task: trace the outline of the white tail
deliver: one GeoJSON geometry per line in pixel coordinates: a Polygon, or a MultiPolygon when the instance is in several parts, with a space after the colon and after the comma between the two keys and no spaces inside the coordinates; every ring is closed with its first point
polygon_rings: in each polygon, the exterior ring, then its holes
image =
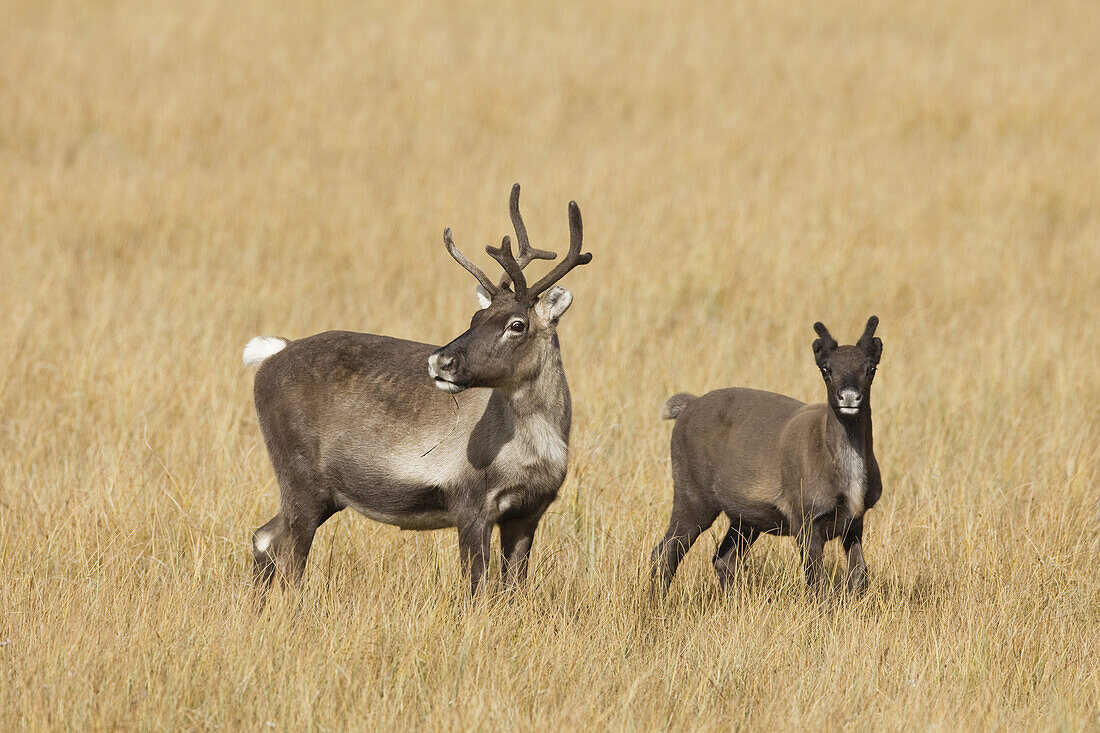
{"type": "Polygon", "coordinates": [[[245,366],[258,367],[262,362],[285,348],[289,344],[287,340],[279,337],[265,336],[258,336],[250,340],[244,349],[242,357],[245,366]]]}

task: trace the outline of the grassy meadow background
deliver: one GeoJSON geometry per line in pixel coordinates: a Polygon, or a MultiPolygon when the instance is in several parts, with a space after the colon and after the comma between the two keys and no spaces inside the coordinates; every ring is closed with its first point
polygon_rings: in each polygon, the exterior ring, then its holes
{"type": "Polygon", "coordinates": [[[593,3],[2,2],[0,29],[0,729],[584,729],[879,728],[1098,728],[1100,720],[1100,4],[1087,2],[593,3]],[[482,247],[511,232],[506,198],[516,180],[534,246],[565,250],[568,199],[580,202],[592,264],[566,277],[576,300],[559,328],[575,409],[569,477],[536,536],[531,586],[517,597],[465,601],[453,531],[405,533],[345,511],[320,530],[301,593],[278,595],[260,616],[249,605],[250,533],[276,512],[278,498],[239,353],[250,336],[350,328],[442,344],[465,329],[476,304],[473,279],[444,253],[442,227],[486,268],[482,247]],[[792,540],[761,539],[732,594],[719,596],[709,560],[724,525],[703,536],[685,562],[666,604],[646,599],[646,556],[664,529],[672,496],[666,450],[671,426],[656,419],[668,394],[742,384],[822,400],[810,346],[818,318],[849,344],[875,312],[885,350],[874,393],[876,445],[886,491],[868,518],[869,593],[846,599],[838,548],[826,552],[835,586],[820,605],[805,595],[792,540]]]}

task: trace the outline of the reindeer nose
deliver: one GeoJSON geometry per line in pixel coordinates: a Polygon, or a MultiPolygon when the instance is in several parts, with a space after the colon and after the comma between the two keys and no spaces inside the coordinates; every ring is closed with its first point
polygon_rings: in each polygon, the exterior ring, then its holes
{"type": "Polygon", "coordinates": [[[435,352],[429,358],[429,366],[433,376],[450,371],[456,367],[459,361],[457,355],[451,355],[435,352]]]}
{"type": "Polygon", "coordinates": [[[839,399],[839,405],[843,407],[858,407],[862,401],[862,393],[858,390],[848,388],[840,391],[838,395],[839,399]]]}

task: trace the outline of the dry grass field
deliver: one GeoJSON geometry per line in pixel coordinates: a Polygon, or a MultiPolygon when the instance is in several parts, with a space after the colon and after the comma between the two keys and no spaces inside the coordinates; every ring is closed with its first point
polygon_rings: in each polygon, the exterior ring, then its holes
{"type": "Polygon", "coordinates": [[[1097,729],[1100,719],[1100,9],[1094,2],[913,2],[617,4],[500,3],[2,2],[0,25],[0,729],[687,729],[780,728],[1097,729]],[[506,201],[513,181],[524,184],[524,213],[536,247],[566,248],[566,201],[579,201],[593,263],[566,277],[576,301],[559,329],[575,407],[569,477],[537,535],[530,586],[517,596],[465,600],[453,531],[406,533],[345,511],[320,530],[302,591],[277,595],[261,615],[249,604],[250,533],[276,511],[278,494],[257,423],[241,347],[261,332],[296,337],[340,327],[442,344],[465,329],[476,304],[473,280],[444,253],[442,227],[488,268],[481,246],[511,232],[506,201]],[[709,560],[723,525],[702,536],[662,604],[647,599],[647,557],[669,517],[668,424],[656,419],[668,394],[743,384],[820,402],[824,392],[809,349],[818,318],[849,344],[876,312],[885,350],[875,389],[876,448],[886,489],[864,537],[872,584],[864,597],[846,598],[837,543],[826,548],[832,586],[819,604],[804,591],[793,541],[765,537],[753,549],[731,594],[719,595],[709,560]]]}

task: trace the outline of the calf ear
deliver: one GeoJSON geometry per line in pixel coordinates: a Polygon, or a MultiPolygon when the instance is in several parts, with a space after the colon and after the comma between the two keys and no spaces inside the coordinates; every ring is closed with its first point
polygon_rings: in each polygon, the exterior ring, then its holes
{"type": "Polygon", "coordinates": [[[874,334],[879,322],[878,317],[873,315],[869,318],[863,334],[860,338],[857,344],[868,356],[874,364],[878,364],[881,357],[882,349],[882,340],[874,336],[874,334]]]}
{"type": "Polygon", "coordinates": [[[476,293],[481,309],[486,309],[491,305],[492,301],[491,295],[489,293],[483,286],[479,285],[476,289],[476,293]]]}
{"type": "Polygon", "coordinates": [[[555,325],[571,304],[573,297],[568,290],[560,286],[555,286],[540,297],[535,307],[535,313],[541,320],[550,325],[555,325]]]}
{"type": "Polygon", "coordinates": [[[816,361],[819,363],[838,347],[838,342],[831,335],[825,326],[820,322],[814,323],[814,330],[821,337],[814,341],[812,346],[816,361]]]}

